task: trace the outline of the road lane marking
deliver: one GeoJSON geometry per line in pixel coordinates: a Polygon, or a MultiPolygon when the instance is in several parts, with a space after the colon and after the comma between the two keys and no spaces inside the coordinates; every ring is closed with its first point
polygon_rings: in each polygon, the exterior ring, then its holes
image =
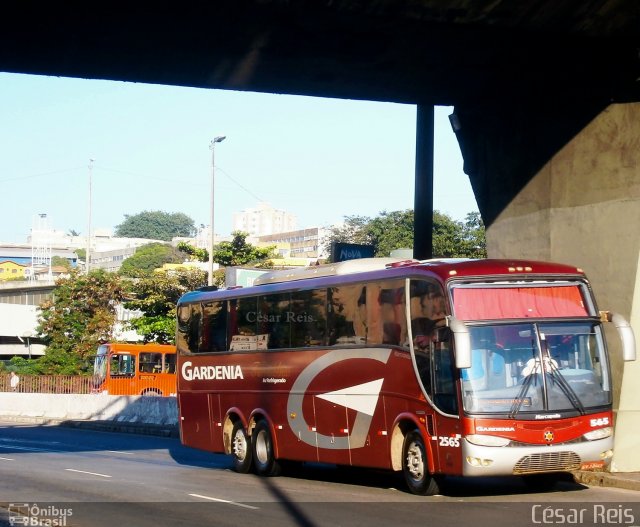
{"type": "Polygon", "coordinates": [[[14,459],[12,458],[0,457],[0,460],[13,461],[14,459]]]}
{"type": "Polygon", "coordinates": [[[0,449],[7,450],[16,450],[32,452],[61,452],[59,451],[32,447],[28,447],[13,445],[0,445],[0,449]]]}
{"type": "Polygon", "coordinates": [[[120,451],[110,450],[106,450],[106,452],[118,454],[129,455],[134,455],[134,453],[132,452],[120,451]]]}
{"type": "Polygon", "coordinates": [[[113,476],[104,474],[91,472],[79,470],[67,468],[68,469],[63,469],[66,471],[91,475],[107,478],[111,478],[113,476]]]}
{"type": "Polygon", "coordinates": [[[23,439],[5,438],[0,438],[0,442],[5,443],[28,443],[44,445],[60,444],[60,442],[56,441],[40,441],[23,439]]]}
{"type": "Polygon", "coordinates": [[[208,500],[240,507],[255,510],[259,509],[259,507],[252,506],[223,499],[207,496],[196,494],[189,494],[189,496],[208,500]]]}

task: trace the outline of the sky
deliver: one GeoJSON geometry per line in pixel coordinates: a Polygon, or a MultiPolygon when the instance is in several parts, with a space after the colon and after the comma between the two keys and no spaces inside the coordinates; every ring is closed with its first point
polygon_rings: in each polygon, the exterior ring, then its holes
{"type": "MultiPolygon", "coordinates": [[[[197,226],[210,224],[211,140],[219,135],[227,138],[215,146],[215,232],[220,235],[231,233],[233,213],[256,207],[260,200],[297,215],[298,228],[332,225],[352,215],[375,217],[383,211],[413,209],[414,192],[416,107],[411,105],[205,89],[0,73],[0,191],[4,222],[0,223],[0,243],[25,243],[37,215],[46,214],[50,226],[59,231],[86,233],[88,224],[90,158],[92,162],[91,229],[113,229],[129,215],[155,210],[186,213],[197,226]]],[[[459,147],[448,120],[452,108],[436,107],[435,124],[434,208],[460,220],[478,208],[467,177],[463,172],[459,147]]]]}

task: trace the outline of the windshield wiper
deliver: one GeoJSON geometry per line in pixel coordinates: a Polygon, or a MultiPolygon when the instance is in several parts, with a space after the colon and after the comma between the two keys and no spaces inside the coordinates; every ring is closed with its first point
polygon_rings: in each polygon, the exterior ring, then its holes
{"type": "Polygon", "coordinates": [[[532,373],[526,376],[516,398],[513,402],[509,414],[509,418],[514,419],[518,413],[524,401],[524,397],[528,391],[529,388],[533,380],[534,375],[532,371],[532,373]]]}
{"type": "Polygon", "coordinates": [[[554,360],[547,360],[549,367],[548,371],[553,380],[555,380],[562,391],[574,407],[579,411],[581,415],[585,415],[585,409],[578,396],[559,370],[554,360]]]}

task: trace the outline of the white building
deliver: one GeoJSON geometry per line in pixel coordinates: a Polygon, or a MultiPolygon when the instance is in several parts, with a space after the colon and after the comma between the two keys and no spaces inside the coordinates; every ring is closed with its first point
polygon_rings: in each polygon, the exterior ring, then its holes
{"type": "Polygon", "coordinates": [[[278,233],[256,237],[256,241],[262,245],[285,244],[289,245],[289,252],[288,257],[296,258],[325,259],[329,256],[325,251],[326,239],[329,233],[327,229],[315,227],[278,233]]]}
{"type": "Polygon", "coordinates": [[[252,236],[263,236],[283,232],[292,231],[297,228],[297,219],[295,215],[283,210],[275,209],[269,204],[265,202],[261,202],[256,209],[249,209],[233,214],[233,231],[240,231],[247,232],[252,236]]]}

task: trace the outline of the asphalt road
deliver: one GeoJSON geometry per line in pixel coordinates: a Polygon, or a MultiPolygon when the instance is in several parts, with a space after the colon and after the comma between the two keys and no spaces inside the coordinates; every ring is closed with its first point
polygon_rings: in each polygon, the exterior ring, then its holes
{"type": "Polygon", "coordinates": [[[388,473],[320,466],[300,466],[275,479],[237,474],[230,469],[230,458],[182,447],[177,439],[103,432],[60,427],[0,423],[0,525],[19,525],[110,526],[221,525],[299,526],[466,525],[496,527],[522,525],[640,525],[640,493],[621,489],[584,487],[569,480],[560,482],[552,491],[533,493],[517,478],[461,480],[453,479],[446,482],[442,496],[424,497],[413,496],[404,490],[400,478],[388,473]]]}

